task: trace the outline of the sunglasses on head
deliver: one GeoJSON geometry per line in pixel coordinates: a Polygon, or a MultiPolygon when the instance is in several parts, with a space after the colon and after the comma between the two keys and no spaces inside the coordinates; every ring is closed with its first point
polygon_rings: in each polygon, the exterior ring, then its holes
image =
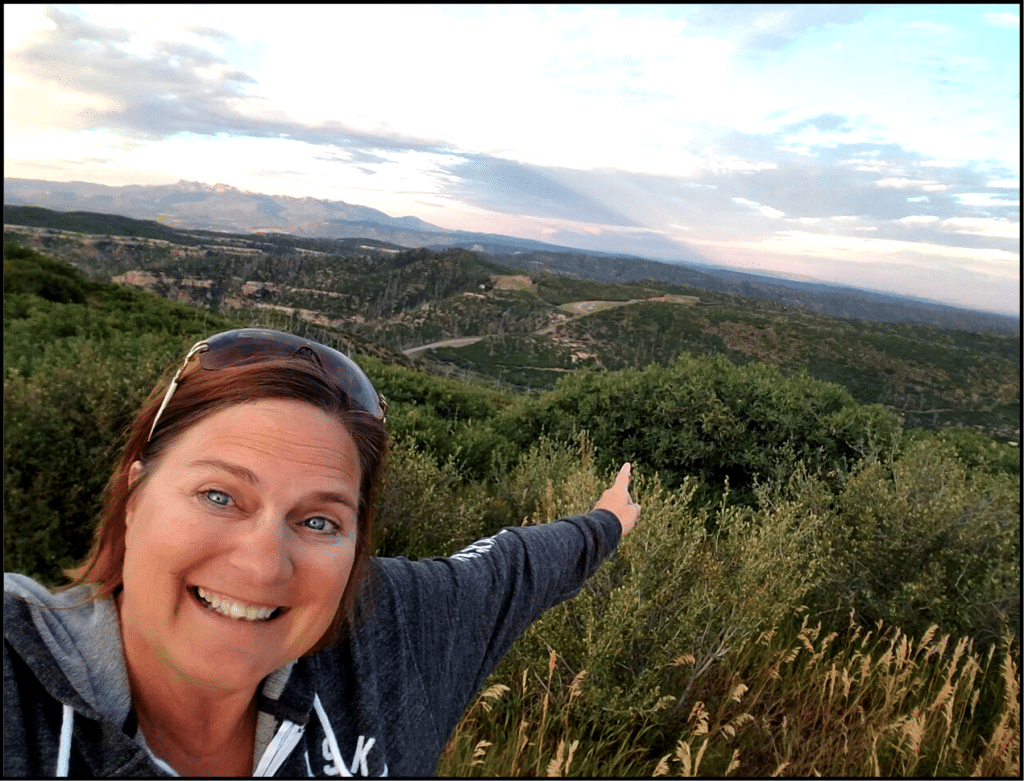
{"type": "Polygon", "coordinates": [[[191,359],[197,356],[200,366],[207,371],[250,364],[277,358],[302,358],[319,366],[339,391],[368,413],[384,423],[387,406],[384,397],[375,390],[369,379],[356,363],[340,352],[317,342],[279,331],[267,329],[245,328],[223,332],[198,342],[192,346],[172,380],[154,419],[147,442],[152,439],[153,433],[177,386],[180,378],[191,359]]]}

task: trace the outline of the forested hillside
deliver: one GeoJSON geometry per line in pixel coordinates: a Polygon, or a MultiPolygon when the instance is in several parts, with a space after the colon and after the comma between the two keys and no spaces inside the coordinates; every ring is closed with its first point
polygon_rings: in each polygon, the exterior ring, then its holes
{"type": "Polygon", "coordinates": [[[244,236],[172,229],[154,222],[85,213],[65,214],[27,207],[4,207],[23,226],[7,225],[6,236],[70,262],[96,280],[113,280],[232,317],[265,319],[290,328],[309,323],[341,331],[416,359],[430,370],[464,378],[485,379],[510,392],[552,390],[561,376],[583,367],[615,370],[656,364],[667,367],[683,355],[720,355],[738,367],[753,362],[776,366],[789,377],[801,374],[842,385],[860,402],[879,404],[900,416],[907,427],[963,427],[1009,442],[1020,442],[1020,335],[826,316],[794,306],[657,279],[612,282],[555,274],[522,259],[532,270],[528,275],[466,250],[407,250],[365,240],[336,241],[267,234],[244,236]]]}
{"type": "Polygon", "coordinates": [[[64,183],[55,193],[50,182],[5,179],[5,225],[126,237],[168,238],[184,245],[237,243],[245,246],[309,248],[334,253],[377,247],[393,248],[466,249],[527,274],[551,273],[609,282],[627,282],[646,279],[770,302],[833,317],[854,318],[878,322],[907,323],[983,333],[1019,333],[1020,317],[972,310],[906,296],[726,268],[692,256],[690,262],[655,261],[638,256],[579,250],[509,236],[445,230],[410,217],[393,218],[366,207],[237,192],[234,188],[182,181],[171,187],[112,188],[81,183],[64,183]],[[90,191],[83,199],[71,193],[78,185],[90,191]],[[260,213],[260,223],[269,226],[253,230],[252,216],[260,213]],[[152,219],[131,219],[122,214],[146,215],[152,219]],[[25,204],[49,204],[60,211],[25,204]]]}
{"type": "MultiPolygon", "coordinates": [[[[799,318],[760,323],[766,312],[730,313],[736,302],[646,283],[612,288],[578,280],[515,278],[470,254],[424,252],[353,256],[326,266],[314,254],[251,258],[181,255],[177,273],[151,259],[136,268],[154,275],[180,274],[173,289],[210,297],[198,307],[87,277],[74,267],[21,246],[4,244],[4,566],[55,585],[87,548],[101,492],[132,413],[153,387],[160,390],[189,344],[218,330],[250,324],[275,324],[350,350],[389,400],[390,468],[376,549],[380,555],[441,556],[504,526],[543,522],[590,508],[623,460],[633,461],[641,523],[577,598],[551,611],[518,641],[452,736],[439,775],[655,775],[1020,775],[1020,449],[970,428],[916,429],[881,404],[864,404],[848,387],[816,378],[791,340],[827,341],[821,324],[799,318]],[[551,329],[551,343],[578,339],[586,321],[589,354],[533,390],[438,375],[403,352],[413,340],[440,340],[477,322],[482,346],[551,329]],[[602,352],[602,328],[653,357],[646,363],[602,352]],[[700,348],[658,351],[658,332],[678,326],[700,348]],[[297,315],[299,287],[319,291],[317,317],[297,315]],[[287,283],[262,276],[288,267],[287,283]],[[491,307],[486,329],[474,307],[491,307]],[[709,349],[716,334],[726,349],[709,349]]],[[[962,363],[970,376],[1000,376],[1012,362],[999,341],[986,344],[952,333],[946,346],[957,359],[924,355],[928,366],[943,365],[952,389],[962,363]]],[[[878,333],[865,323],[831,333],[833,351],[856,344],[891,363],[925,347],[912,333],[878,333]]]]}

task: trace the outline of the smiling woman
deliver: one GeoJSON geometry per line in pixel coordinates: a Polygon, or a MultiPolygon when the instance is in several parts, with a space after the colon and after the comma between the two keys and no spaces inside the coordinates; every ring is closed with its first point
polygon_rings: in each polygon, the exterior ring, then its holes
{"type": "Polygon", "coordinates": [[[105,508],[92,551],[65,590],[53,594],[25,576],[6,574],[4,612],[4,776],[309,775],[432,775],[447,739],[468,703],[516,638],[545,610],[575,593],[635,523],[640,509],[630,498],[628,464],[591,513],[538,527],[507,529],[447,559],[417,561],[371,558],[372,521],[386,454],[385,402],[356,364],[326,346],[276,331],[242,328],[197,343],[166,387],[155,388],[134,423],[124,452],[108,486],[105,508]]]}
{"type": "MultiPolygon", "coordinates": [[[[228,407],[188,429],[157,463],[142,488],[133,494],[126,517],[124,588],[116,597],[128,670],[139,720],[152,748],[179,770],[188,767],[188,756],[179,756],[173,734],[165,735],[162,713],[178,711],[181,723],[169,727],[187,730],[196,720],[176,703],[189,701],[184,695],[198,684],[214,696],[253,689],[270,673],[305,653],[325,635],[335,617],[353,567],[358,531],[359,459],[352,437],[327,414],[303,402],[272,399],[228,407]],[[153,702],[145,683],[151,679],[163,682],[153,702]]],[[[252,747],[242,743],[238,769],[222,768],[234,775],[250,770],[252,747]]],[[[136,461],[129,476],[141,480],[144,468],[136,461]]],[[[218,758],[231,757],[231,750],[218,749],[218,758]]],[[[235,746],[232,735],[226,735],[227,749],[235,746]]]]}

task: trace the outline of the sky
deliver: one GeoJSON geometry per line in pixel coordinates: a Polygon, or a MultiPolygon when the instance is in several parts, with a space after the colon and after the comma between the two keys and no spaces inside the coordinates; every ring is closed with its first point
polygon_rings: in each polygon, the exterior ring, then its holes
{"type": "Polygon", "coordinates": [[[1020,313],[1020,5],[783,5],[395,6],[248,5],[4,6],[4,176],[121,185],[198,181],[262,193],[333,200],[374,207],[394,216],[412,215],[444,228],[488,232],[664,260],[691,260],[910,295],[987,311],[1020,313]]]}

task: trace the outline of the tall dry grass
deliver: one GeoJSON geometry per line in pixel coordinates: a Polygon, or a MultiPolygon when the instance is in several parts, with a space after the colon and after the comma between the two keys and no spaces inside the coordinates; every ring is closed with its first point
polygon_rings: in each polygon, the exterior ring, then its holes
{"type": "MultiPolygon", "coordinates": [[[[958,640],[931,630],[916,641],[895,628],[864,632],[853,621],[844,636],[810,625],[803,610],[774,627],[747,638],[691,692],[684,723],[672,745],[651,740],[676,699],[665,693],[653,709],[633,715],[632,727],[614,714],[604,724],[581,719],[587,670],[577,671],[569,688],[554,686],[556,668],[564,662],[553,649],[548,656],[547,675],[538,681],[525,669],[514,682],[494,682],[477,699],[453,734],[437,771],[444,776],[741,776],[752,777],[785,776],[963,776],[1020,777],[1020,701],[1019,648],[1009,642],[978,653],[966,637],[958,640]]],[[[683,653],[674,663],[691,666],[695,657],[683,653]]]]}
{"type": "MultiPolygon", "coordinates": [[[[983,647],[933,625],[914,637],[884,621],[867,625],[852,612],[838,615],[804,607],[818,584],[835,575],[830,526],[835,520],[830,499],[820,482],[797,472],[787,485],[762,488],[759,507],[698,506],[692,483],[666,492],[655,477],[637,476],[633,490],[643,508],[641,523],[576,598],[549,611],[519,640],[453,734],[438,769],[440,775],[467,776],[800,776],[1020,776],[1020,645],[1013,634],[983,647]]],[[[596,474],[586,443],[572,453],[541,441],[508,478],[507,489],[529,523],[585,511],[607,482],[596,474]]]]}

